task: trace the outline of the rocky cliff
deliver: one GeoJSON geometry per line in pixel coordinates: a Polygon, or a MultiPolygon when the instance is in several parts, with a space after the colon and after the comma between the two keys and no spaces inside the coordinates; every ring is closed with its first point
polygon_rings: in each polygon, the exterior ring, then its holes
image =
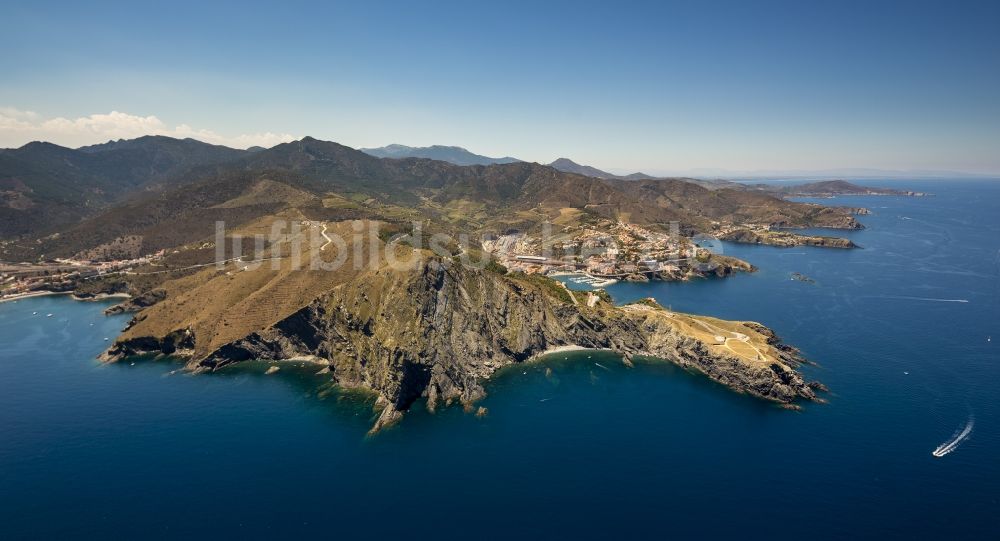
{"type": "Polygon", "coordinates": [[[102,356],[108,362],[147,352],[184,356],[194,371],[209,371],[244,360],[310,358],[329,366],[330,377],[343,386],[375,390],[384,408],[374,430],[397,420],[414,401],[425,396],[431,409],[455,402],[470,405],[484,395],[483,381],[504,366],[530,359],[554,347],[571,345],[614,350],[629,359],[633,354],[655,357],[695,370],[735,390],[785,404],[815,397],[813,390],[795,369],[801,361],[793,349],[780,347],[772,332],[757,324],[730,322],[671,312],[650,302],[620,307],[602,301],[590,306],[583,294],[570,292],[542,276],[506,275],[466,268],[447,260],[429,259],[405,271],[381,268],[334,287],[281,320],[204,353],[198,353],[200,337],[190,328],[178,328],[161,336],[145,334],[143,317],[102,356]]]}
{"type": "Polygon", "coordinates": [[[720,240],[732,242],[754,244],[763,244],[781,247],[804,246],[839,248],[854,248],[859,247],[849,239],[837,237],[802,235],[784,231],[756,231],[748,229],[737,229],[718,236],[720,240]]]}

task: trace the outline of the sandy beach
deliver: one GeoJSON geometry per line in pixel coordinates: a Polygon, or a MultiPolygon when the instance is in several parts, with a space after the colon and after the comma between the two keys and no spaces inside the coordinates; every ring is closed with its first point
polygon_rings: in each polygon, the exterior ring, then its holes
{"type": "Polygon", "coordinates": [[[12,296],[0,298],[0,303],[8,302],[37,297],[56,295],[67,295],[72,292],[61,292],[39,291],[26,293],[20,294],[12,296]]]}

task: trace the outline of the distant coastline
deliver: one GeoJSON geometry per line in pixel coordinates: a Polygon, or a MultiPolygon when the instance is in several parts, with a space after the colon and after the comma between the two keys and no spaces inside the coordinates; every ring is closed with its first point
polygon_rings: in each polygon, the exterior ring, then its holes
{"type": "Polygon", "coordinates": [[[15,301],[32,298],[59,295],[69,295],[73,300],[82,301],[94,301],[115,298],[131,298],[131,295],[124,293],[102,293],[89,297],[82,297],[78,296],[72,291],[34,291],[32,292],[22,293],[0,298],[0,303],[15,301]]]}
{"type": "Polygon", "coordinates": [[[67,291],[63,292],[43,291],[33,291],[35,292],[22,293],[6,297],[0,298],[0,303],[16,301],[24,299],[39,297],[58,295],[69,295],[73,292],[67,291]]]}

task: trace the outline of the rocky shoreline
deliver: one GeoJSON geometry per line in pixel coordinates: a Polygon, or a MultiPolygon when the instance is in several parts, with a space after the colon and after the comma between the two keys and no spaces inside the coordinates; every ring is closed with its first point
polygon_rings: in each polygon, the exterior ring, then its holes
{"type": "Polygon", "coordinates": [[[739,243],[766,245],[781,247],[808,246],[845,249],[858,248],[860,247],[849,239],[837,237],[802,235],[784,231],[774,231],[760,232],[747,229],[738,229],[719,236],[720,240],[739,243]]]}
{"type": "Polygon", "coordinates": [[[409,273],[382,269],[332,289],[275,323],[207,352],[193,328],[181,328],[162,335],[146,333],[146,311],[140,312],[128,329],[100,358],[109,363],[142,354],[165,354],[184,358],[190,371],[211,371],[246,360],[312,357],[328,365],[330,378],[340,386],[370,389],[378,394],[381,413],[373,432],[398,420],[414,401],[425,397],[430,410],[456,402],[470,407],[486,393],[481,383],[502,367],[532,359],[556,348],[576,347],[612,350],[630,359],[633,354],[658,358],[702,373],[736,391],[784,404],[816,399],[814,388],[795,369],[804,362],[795,349],[781,346],[772,332],[759,324],[714,320],[667,311],[654,303],[617,307],[604,300],[592,304],[583,292],[568,292],[548,278],[504,276],[465,268],[447,261],[431,260],[409,273]],[[717,341],[720,331],[734,335],[744,342],[717,341]],[[724,324],[728,330],[707,332],[700,329],[724,324]]]}
{"type": "Polygon", "coordinates": [[[167,293],[161,289],[154,289],[135,296],[128,295],[124,295],[125,300],[106,309],[104,313],[108,315],[136,312],[140,311],[144,308],[151,306],[165,299],[167,293]]]}
{"type": "Polygon", "coordinates": [[[648,282],[653,281],[682,282],[713,277],[722,278],[731,276],[741,272],[754,273],[759,269],[746,261],[734,257],[712,254],[702,262],[683,268],[678,267],[672,270],[661,270],[656,272],[642,273],[634,273],[624,276],[622,280],[628,282],[648,282]]]}

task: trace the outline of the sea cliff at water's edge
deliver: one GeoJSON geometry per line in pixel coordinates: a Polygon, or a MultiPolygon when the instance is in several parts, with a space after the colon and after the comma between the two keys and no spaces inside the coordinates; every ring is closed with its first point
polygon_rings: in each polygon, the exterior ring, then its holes
{"type": "Polygon", "coordinates": [[[656,357],[702,373],[736,391],[789,405],[799,399],[816,399],[814,388],[796,370],[802,361],[794,349],[781,345],[770,330],[756,323],[726,321],[671,312],[649,301],[616,308],[606,299],[595,302],[585,293],[567,291],[550,279],[541,276],[505,275],[466,268],[446,260],[432,259],[406,271],[383,268],[334,287],[278,321],[207,351],[199,345],[207,341],[190,326],[157,333],[147,332],[158,327],[142,313],[101,359],[110,362],[140,354],[158,353],[182,356],[193,371],[210,371],[248,359],[286,359],[310,357],[328,365],[331,377],[340,385],[375,390],[384,409],[373,431],[393,422],[418,398],[427,397],[429,409],[456,402],[469,406],[484,395],[482,381],[504,366],[528,360],[554,347],[567,346],[608,349],[624,355],[627,363],[633,354],[656,357]]]}

